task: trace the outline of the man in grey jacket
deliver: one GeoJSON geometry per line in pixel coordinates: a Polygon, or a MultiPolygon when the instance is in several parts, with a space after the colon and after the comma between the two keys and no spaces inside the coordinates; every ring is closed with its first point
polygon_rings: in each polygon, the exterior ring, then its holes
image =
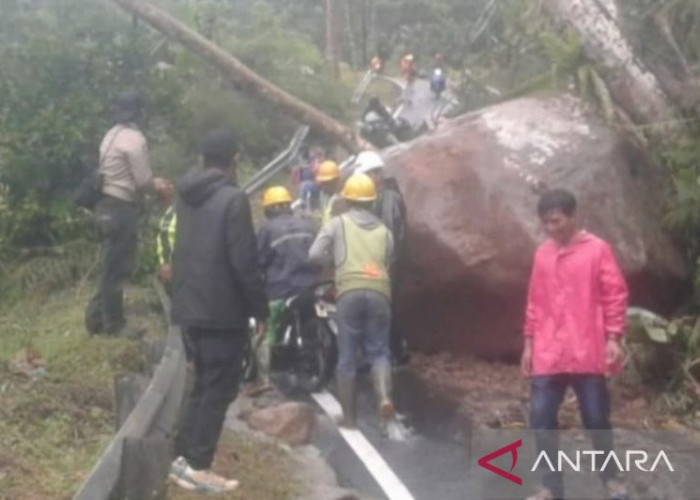
{"type": "Polygon", "coordinates": [[[392,235],[385,225],[370,211],[377,195],[374,183],[366,174],[354,174],[346,181],[342,194],[350,208],[349,212],[331,219],[320,231],[309,252],[309,259],[316,264],[332,263],[335,270],[335,283],[337,298],[338,348],[337,385],[338,395],[343,411],[343,425],[350,427],[355,426],[355,397],[356,357],[360,347],[366,359],[372,366],[372,376],[378,401],[379,414],[384,425],[395,419],[395,413],[391,396],[392,380],[389,346],[389,335],[391,320],[391,286],[389,274],[394,252],[392,235]]]}
{"type": "Polygon", "coordinates": [[[224,130],[208,133],[202,143],[203,168],[188,173],[178,183],[177,223],[175,249],[173,255],[173,321],[183,328],[187,358],[194,366],[194,382],[176,446],[177,459],[171,465],[171,478],[185,489],[209,492],[232,491],[239,483],[214,474],[210,469],[222,429],[227,408],[237,395],[242,373],[242,361],[249,319],[256,318],[259,336],[264,332],[268,311],[248,198],[235,184],[235,157],[237,152],[234,138],[224,130]]]}
{"type": "Polygon", "coordinates": [[[103,179],[102,197],[95,207],[95,215],[98,229],[102,242],[102,266],[98,289],[87,307],[85,321],[87,330],[92,334],[118,335],[133,338],[142,335],[144,331],[127,327],[123,307],[123,289],[133,271],[137,254],[138,230],[138,212],[137,203],[141,194],[147,192],[167,196],[171,186],[166,180],[154,177],[149,165],[146,140],[138,125],[142,113],[143,103],[139,93],[131,90],[120,95],[115,104],[115,125],[107,132],[100,146],[100,173],[103,179]]]}

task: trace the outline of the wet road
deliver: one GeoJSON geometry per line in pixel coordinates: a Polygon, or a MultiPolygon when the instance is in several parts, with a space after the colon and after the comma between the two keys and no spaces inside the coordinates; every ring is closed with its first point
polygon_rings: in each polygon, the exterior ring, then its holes
{"type": "MultiPolygon", "coordinates": [[[[412,429],[412,435],[404,442],[392,441],[382,436],[378,423],[371,386],[365,377],[360,384],[357,405],[358,415],[358,427],[410,492],[416,500],[458,500],[481,497],[468,476],[468,468],[467,425],[457,417],[457,408],[449,402],[431,397],[424,385],[407,371],[397,375],[396,390],[398,411],[406,417],[407,423],[412,429]]],[[[369,498],[388,498],[360,460],[341,437],[335,425],[327,418],[321,418],[319,423],[315,439],[315,444],[336,472],[341,486],[352,489],[369,498]]]]}
{"type": "Polygon", "coordinates": [[[411,86],[403,91],[404,99],[406,102],[400,109],[397,115],[400,118],[408,122],[414,130],[420,129],[424,123],[431,129],[435,124],[435,120],[443,113],[450,109],[454,104],[454,99],[448,91],[444,92],[438,100],[430,89],[430,82],[426,79],[417,79],[411,86]]]}

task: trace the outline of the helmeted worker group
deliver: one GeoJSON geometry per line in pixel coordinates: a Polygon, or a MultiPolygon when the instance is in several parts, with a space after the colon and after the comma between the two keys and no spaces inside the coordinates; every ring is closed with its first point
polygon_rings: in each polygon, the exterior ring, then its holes
{"type": "MultiPolygon", "coordinates": [[[[101,147],[104,184],[95,215],[103,242],[103,267],[98,289],[86,312],[86,326],[92,334],[138,336],[124,319],[122,297],[124,284],[133,266],[136,241],[136,202],[139,191],[159,193],[169,207],[161,221],[158,248],[161,280],[169,286],[173,305],[172,320],[182,327],[187,358],[194,368],[194,378],[171,467],[171,478],[186,489],[213,492],[232,491],[239,483],[212,473],[211,466],[228,406],[237,395],[242,375],[242,360],[250,319],[255,318],[258,357],[262,362],[264,383],[268,383],[266,367],[284,299],[302,292],[315,284],[321,267],[330,265],[336,286],[339,359],[336,372],[337,394],[343,410],[342,426],[355,426],[355,393],[358,352],[370,363],[379,416],[384,423],[395,418],[396,411],[392,397],[392,358],[404,358],[406,351],[395,321],[406,235],[406,209],[396,181],[386,176],[384,161],[375,151],[364,151],[348,162],[353,173],[343,181],[340,167],[332,161],[321,162],[314,176],[321,190],[321,229],[313,219],[293,212],[291,192],[283,186],[273,186],[264,192],[262,204],[266,219],[256,236],[248,198],[236,185],[237,146],[234,136],[223,130],[208,132],[201,144],[202,167],[189,172],[177,184],[177,200],[173,205],[169,182],[152,176],[147,160],[145,140],[136,123],[141,103],[128,94],[119,101],[117,125],[107,133],[101,147]]],[[[628,291],[610,245],[576,225],[576,198],[566,190],[553,190],[542,195],[537,210],[548,238],[535,255],[527,303],[522,371],[531,381],[531,424],[541,450],[556,450],[557,411],[570,384],[578,397],[585,428],[597,431],[595,443],[600,450],[611,449],[610,407],[605,378],[620,368],[628,291]]],[[[562,497],[562,475],[552,472],[544,476],[544,488],[532,500],[562,497]]],[[[627,499],[625,487],[610,470],[600,473],[612,499],[627,499]]]]}

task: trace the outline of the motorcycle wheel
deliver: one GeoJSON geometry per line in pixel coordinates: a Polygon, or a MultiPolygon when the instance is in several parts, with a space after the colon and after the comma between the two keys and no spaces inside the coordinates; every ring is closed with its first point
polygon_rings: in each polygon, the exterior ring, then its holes
{"type": "Polygon", "coordinates": [[[303,325],[301,334],[303,339],[303,346],[299,352],[295,370],[299,388],[307,392],[315,392],[321,389],[331,378],[337,361],[337,350],[335,344],[335,337],[326,323],[318,318],[312,318],[303,325]]]}

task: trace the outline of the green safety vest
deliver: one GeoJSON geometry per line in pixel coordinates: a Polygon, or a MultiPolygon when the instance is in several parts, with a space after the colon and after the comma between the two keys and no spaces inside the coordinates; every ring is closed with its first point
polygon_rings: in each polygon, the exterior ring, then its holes
{"type": "Polygon", "coordinates": [[[351,290],[368,290],[375,291],[391,299],[391,289],[388,271],[387,253],[388,229],[382,225],[370,230],[362,228],[348,215],[344,215],[340,217],[345,238],[346,256],[345,261],[336,265],[336,285],[338,297],[351,290]]]}
{"type": "Polygon", "coordinates": [[[337,199],[337,195],[333,194],[326,202],[322,210],[322,226],[324,226],[331,220],[332,216],[332,210],[333,206],[337,199]]]}
{"type": "Polygon", "coordinates": [[[158,236],[156,242],[156,248],[159,265],[163,265],[171,263],[173,250],[175,245],[176,225],[176,213],[174,207],[169,207],[161,219],[159,226],[158,236]]]}

